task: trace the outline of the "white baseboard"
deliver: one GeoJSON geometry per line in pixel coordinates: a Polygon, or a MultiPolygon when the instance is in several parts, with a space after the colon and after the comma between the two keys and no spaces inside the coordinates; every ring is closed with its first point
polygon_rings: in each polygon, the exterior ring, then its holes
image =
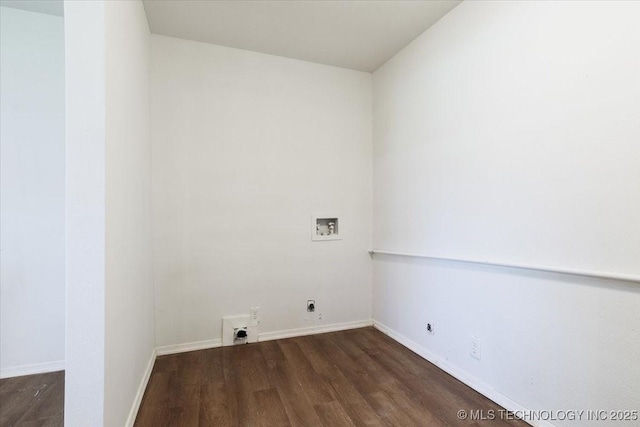
{"type": "MultiPolygon", "coordinates": [[[[373,320],[364,320],[362,321],[349,322],[294,329],[262,333],[258,335],[258,342],[274,340],[309,335],[336,331],[352,329],[365,327],[373,325],[373,320]]],[[[159,356],[220,347],[222,346],[222,339],[209,340],[158,347],[156,349],[156,355],[159,356]]]]}
{"type": "Polygon", "coordinates": [[[293,329],[280,331],[270,332],[259,334],[259,342],[302,336],[338,331],[365,327],[374,325],[372,319],[366,320],[316,326],[312,327],[293,329]]]}
{"type": "Polygon", "coordinates": [[[157,356],[167,355],[180,353],[213,348],[222,347],[222,339],[214,339],[212,340],[200,341],[180,344],[158,347],[156,348],[156,352],[157,356]]]}
{"type": "Polygon", "coordinates": [[[143,377],[140,384],[133,403],[128,417],[126,422],[125,427],[133,427],[145,392],[155,363],[156,357],[156,349],[153,350],[143,377]]]}
{"type": "MultiPolygon", "coordinates": [[[[526,413],[530,411],[524,407],[482,381],[462,370],[445,359],[440,357],[418,344],[375,320],[373,326],[399,343],[435,365],[452,376],[509,411],[516,413],[526,413]]],[[[534,427],[552,427],[554,425],[545,420],[524,420],[534,427]]]]}
{"type": "Polygon", "coordinates": [[[64,359],[59,361],[55,361],[43,363],[27,365],[24,365],[7,368],[0,370],[0,379],[28,375],[39,374],[65,370],[65,363],[64,359]]]}

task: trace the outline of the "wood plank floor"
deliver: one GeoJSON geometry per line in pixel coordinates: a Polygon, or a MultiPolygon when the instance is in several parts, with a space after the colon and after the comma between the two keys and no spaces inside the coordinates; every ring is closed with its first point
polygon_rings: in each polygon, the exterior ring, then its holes
{"type": "Polygon", "coordinates": [[[524,422],[512,420],[461,421],[457,416],[458,410],[493,410],[497,415],[502,408],[372,327],[345,331],[158,357],[134,426],[141,427],[177,426],[181,427],[212,426],[447,426],[461,425],[470,426],[526,426],[524,422]]]}
{"type": "Polygon", "coordinates": [[[62,427],[64,423],[64,371],[2,379],[0,381],[0,427],[62,427]]]}

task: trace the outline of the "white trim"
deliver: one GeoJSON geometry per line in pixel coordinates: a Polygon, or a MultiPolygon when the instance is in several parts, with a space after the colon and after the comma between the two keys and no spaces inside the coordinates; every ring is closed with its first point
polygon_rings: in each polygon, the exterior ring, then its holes
{"type": "Polygon", "coordinates": [[[222,339],[212,339],[214,340],[209,340],[187,343],[157,347],[156,350],[156,355],[159,356],[174,354],[193,351],[221,347],[222,345],[222,339]]]}
{"type": "MultiPolygon", "coordinates": [[[[373,319],[358,321],[348,322],[310,327],[262,333],[258,335],[258,342],[288,338],[330,332],[373,326],[373,319]]],[[[158,347],[156,349],[156,355],[160,356],[200,350],[222,347],[222,339],[209,340],[158,347]]]]}
{"type": "Polygon", "coordinates": [[[0,379],[29,375],[38,374],[65,370],[65,360],[60,360],[56,361],[27,365],[23,365],[7,368],[0,370],[0,379]]]}
{"type": "Polygon", "coordinates": [[[443,257],[422,254],[397,252],[377,250],[371,250],[368,252],[372,255],[377,254],[395,256],[410,257],[439,260],[477,264],[511,268],[531,270],[555,273],[575,275],[587,277],[591,277],[603,279],[610,279],[634,282],[640,282],[640,276],[631,274],[616,273],[564,268],[544,266],[519,264],[481,260],[443,257]]]}
{"type": "MultiPolygon", "coordinates": [[[[484,396],[506,409],[515,413],[520,412],[520,413],[530,411],[524,407],[503,394],[484,382],[462,370],[447,360],[435,354],[418,344],[375,320],[373,326],[396,341],[446,372],[484,396]]],[[[554,425],[544,420],[524,420],[529,424],[535,427],[552,427],[554,425]]]]}
{"type": "Polygon", "coordinates": [[[268,332],[259,334],[259,342],[302,336],[338,331],[365,327],[374,325],[372,319],[366,320],[316,326],[312,327],[293,329],[281,331],[268,332]]]}
{"type": "Polygon", "coordinates": [[[125,426],[128,427],[133,427],[145,392],[155,363],[156,357],[156,351],[155,347],[152,351],[151,356],[137,392],[128,417],[125,426]]]}

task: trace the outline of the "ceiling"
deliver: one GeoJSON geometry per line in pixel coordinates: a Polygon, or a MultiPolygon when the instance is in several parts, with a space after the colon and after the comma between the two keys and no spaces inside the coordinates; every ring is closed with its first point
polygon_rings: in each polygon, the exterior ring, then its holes
{"type": "Polygon", "coordinates": [[[459,0],[445,1],[423,0],[351,0],[243,1],[143,0],[150,28],[153,33],[281,56],[368,72],[374,71],[458,4],[459,0]]]}
{"type": "Polygon", "coordinates": [[[63,0],[0,0],[0,6],[9,7],[34,12],[52,15],[63,16],[64,7],[63,4],[63,0]]]}
{"type": "MultiPolygon", "coordinates": [[[[150,28],[152,33],[243,49],[368,72],[373,72],[462,1],[460,0],[143,0],[150,28]]],[[[0,5],[42,13],[63,16],[63,0],[1,0],[0,5]]]]}

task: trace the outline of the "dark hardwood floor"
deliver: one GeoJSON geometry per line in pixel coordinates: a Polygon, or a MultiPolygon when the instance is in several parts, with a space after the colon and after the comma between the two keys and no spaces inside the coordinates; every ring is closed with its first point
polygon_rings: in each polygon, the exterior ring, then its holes
{"type": "Polygon", "coordinates": [[[360,329],[164,356],[157,358],[135,425],[139,427],[177,426],[181,427],[202,426],[438,426],[460,425],[469,426],[526,426],[524,422],[510,419],[500,420],[499,412],[502,408],[375,329],[360,329]],[[497,420],[459,420],[457,414],[461,410],[484,410],[485,417],[493,410],[497,420]]]}
{"type": "Polygon", "coordinates": [[[0,381],[0,427],[62,427],[64,423],[64,371],[2,379],[0,381]]]}

